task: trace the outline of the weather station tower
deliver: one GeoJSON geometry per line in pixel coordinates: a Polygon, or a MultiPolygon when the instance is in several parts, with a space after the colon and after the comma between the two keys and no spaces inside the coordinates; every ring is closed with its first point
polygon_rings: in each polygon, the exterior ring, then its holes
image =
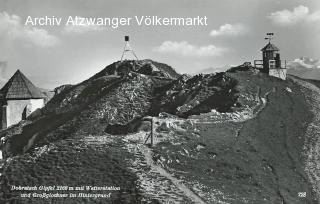
{"type": "Polygon", "coordinates": [[[259,69],[263,73],[269,74],[269,76],[273,76],[285,80],[286,78],[286,71],[287,73],[286,66],[286,60],[283,61],[284,63],[281,62],[279,50],[275,45],[271,43],[272,38],[273,40],[274,33],[267,33],[267,37],[264,38],[269,42],[261,49],[262,55],[262,60],[254,60],[254,66],[259,69]]]}

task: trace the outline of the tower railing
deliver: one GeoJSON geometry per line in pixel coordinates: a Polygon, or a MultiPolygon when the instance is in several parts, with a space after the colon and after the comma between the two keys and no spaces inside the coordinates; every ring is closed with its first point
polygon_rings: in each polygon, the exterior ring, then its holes
{"type": "MultiPolygon", "coordinates": [[[[263,67],[263,60],[254,60],[254,67],[258,69],[262,69],[263,67]]],[[[285,69],[287,68],[287,60],[281,60],[280,63],[280,65],[281,63],[280,68],[285,69]]]]}
{"type": "Polygon", "coordinates": [[[254,60],[254,67],[258,69],[262,69],[263,67],[263,60],[254,60]]]}

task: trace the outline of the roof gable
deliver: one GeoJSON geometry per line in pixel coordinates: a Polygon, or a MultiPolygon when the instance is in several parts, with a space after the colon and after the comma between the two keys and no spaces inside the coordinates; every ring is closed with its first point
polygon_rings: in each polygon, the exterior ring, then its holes
{"type": "Polygon", "coordinates": [[[2,98],[9,99],[35,99],[44,98],[44,96],[40,90],[22,73],[18,69],[15,73],[4,86],[0,91],[0,95],[2,95],[2,98]]]}
{"type": "Polygon", "coordinates": [[[272,44],[269,42],[265,47],[260,50],[263,51],[279,51],[279,49],[273,44],[272,44]]]}

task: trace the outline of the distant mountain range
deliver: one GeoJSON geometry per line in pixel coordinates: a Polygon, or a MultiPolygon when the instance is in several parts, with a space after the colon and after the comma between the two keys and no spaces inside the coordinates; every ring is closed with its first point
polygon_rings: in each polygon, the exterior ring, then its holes
{"type": "Polygon", "coordinates": [[[223,72],[229,69],[234,66],[236,65],[223,65],[225,66],[215,68],[211,67],[203,69],[194,73],[194,75],[201,74],[201,73],[203,74],[207,74],[219,72],[223,72]]]}
{"type": "Polygon", "coordinates": [[[309,79],[320,80],[320,61],[318,60],[306,57],[301,57],[301,58],[293,60],[287,64],[287,68],[288,74],[294,75],[299,77],[302,78],[309,79]]]}

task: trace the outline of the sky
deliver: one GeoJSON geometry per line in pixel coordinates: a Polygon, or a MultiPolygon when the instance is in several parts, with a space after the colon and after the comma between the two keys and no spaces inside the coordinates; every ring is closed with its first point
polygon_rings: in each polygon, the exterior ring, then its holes
{"type": "Polygon", "coordinates": [[[50,0],[0,0],[0,85],[10,78],[18,68],[36,85],[43,88],[52,89],[63,84],[76,84],[88,78],[110,64],[120,59],[124,44],[124,35],[130,35],[130,44],[139,59],[152,59],[169,65],[175,68],[177,72],[191,74],[210,68],[216,68],[221,70],[229,65],[238,65],[244,62],[262,58],[260,50],[268,42],[264,39],[267,32],[274,32],[272,41],[280,50],[282,60],[293,60],[302,56],[306,56],[315,59],[320,59],[320,0],[199,0],[134,0],[50,0]],[[69,16],[90,17],[95,18],[147,16],[193,18],[198,16],[207,18],[207,25],[199,26],[139,26],[133,22],[129,25],[112,28],[108,26],[90,25],[71,26],[65,24],[69,16]],[[25,25],[28,16],[33,18],[52,17],[61,18],[63,22],[59,25],[25,25]]]}

